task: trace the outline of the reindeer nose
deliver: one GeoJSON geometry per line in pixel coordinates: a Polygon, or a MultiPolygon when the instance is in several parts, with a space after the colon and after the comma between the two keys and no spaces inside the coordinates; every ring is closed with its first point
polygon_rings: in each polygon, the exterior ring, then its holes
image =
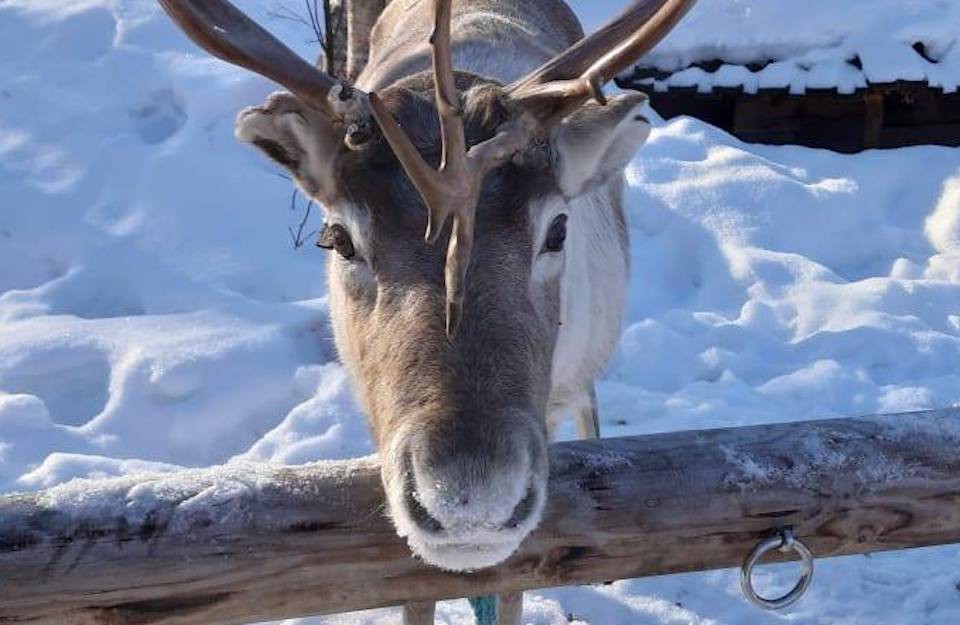
{"type": "MultiPolygon", "coordinates": [[[[408,488],[405,500],[406,507],[410,517],[421,531],[430,534],[441,534],[445,528],[443,523],[432,515],[419,501],[415,490],[408,488]]],[[[527,520],[535,511],[537,494],[536,490],[532,484],[528,488],[523,499],[517,503],[510,516],[506,521],[495,528],[512,530],[517,528],[527,520]]],[[[455,505],[465,510],[469,505],[470,499],[468,494],[463,493],[455,499],[455,505]]]]}
{"type": "Polygon", "coordinates": [[[485,462],[452,462],[437,466],[412,458],[407,475],[403,502],[409,517],[422,532],[433,535],[468,534],[476,532],[494,532],[518,529],[536,511],[539,492],[535,489],[530,456],[525,453],[516,453],[502,459],[501,465],[491,466],[485,462]]]}
{"type": "Polygon", "coordinates": [[[548,458],[545,432],[516,421],[509,434],[487,428],[459,431],[452,428],[422,428],[413,432],[404,432],[399,452],[392,455],[395,464],[386,464],[393,470],[385,481],[390,510],[401,536],[405,536],[412,551],[426,562],[450,570],[465,571],[491,566],[506,559],[539,523],[547,496],[548,458]]]}

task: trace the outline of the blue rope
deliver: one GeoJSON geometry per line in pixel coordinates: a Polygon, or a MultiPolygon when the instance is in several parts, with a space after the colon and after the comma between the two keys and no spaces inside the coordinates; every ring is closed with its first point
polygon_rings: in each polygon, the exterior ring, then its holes
{"type": "Polygon", "coordinates": [[[474,612],[476,625],[497,625],[496,610],[496,596],[492,595],[475,597],[468,600],[474,612]]]}

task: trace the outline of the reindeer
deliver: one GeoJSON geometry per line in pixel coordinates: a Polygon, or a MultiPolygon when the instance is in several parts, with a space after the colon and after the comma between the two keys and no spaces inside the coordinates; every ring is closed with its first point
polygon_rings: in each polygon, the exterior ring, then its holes
{"type": "MultiPolygon", "coordinates": [[[[227,2],[219,0],[159,0],[188,35],[214,55],[262,74],[289,89],[238,115],[235,135],[289,170],[297,185],[326,209],[326,221],[318,245],[331,251],[327,264],[330,311],[337,349],[356,387],[378,448],[389,514],[414,553],[428,563],[458,572],[487,567],[505,560],[539,523],[546,500],[549,435],[564,415],[574,414],[581,437],[599,436],[594,384],[617,342],[629,267],[628,238],[621,202],[623,169],[650,132],[642,93],[606,97],[601,88],[650,49],[677,23],[695,0],[639,0],[588,39],[570,8],[561,0],[431,0],[392,0],[370,32],[369,61],[354,84],[346,84],[306,63],[227,2]]],[[[515,595],[500,599],[500,625],[516,625],[522,602],[515,595]]],[[[405,610],[406,623],[432,622],[433,605],[417,605],[405,610]]]]}

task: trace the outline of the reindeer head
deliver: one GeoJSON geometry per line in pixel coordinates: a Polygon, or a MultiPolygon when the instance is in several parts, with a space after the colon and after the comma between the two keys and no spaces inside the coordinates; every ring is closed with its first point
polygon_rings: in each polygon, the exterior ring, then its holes
{"type": "Polygon", "coordinates": [[[166,10],[197,42],[216,55],[269,77],[291,90],[239,114],[236,133],[290,170],[298,185],[324,205],[328,218],[318,244],[332,251],[328,264],[331,312],[338,349],[358,388],[378,446],[389,510],[399,532],[426,561],[450,569],[471,569],[495,564],[510,555],[539,521],[545,502],[548,471],[545,413],[560,318],[560,281],[563,275],[567,218],[564,200],[617,177],[650,128],[633,110],[645,100],[639,93],[605,100],[600,88],[661,39],[694,0],[646,0],[520,81],[504,86],[478,76],[455,73],[451,63],[450,0],[434,1],[433,70],[405,78],[376,94],[365,94],[315,70],[224,1],[160,0],[166,10]]]}

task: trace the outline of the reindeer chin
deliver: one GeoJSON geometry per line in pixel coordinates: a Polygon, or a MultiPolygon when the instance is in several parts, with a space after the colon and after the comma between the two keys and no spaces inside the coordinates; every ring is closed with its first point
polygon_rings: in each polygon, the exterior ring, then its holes
{"type": "Polygon", "coordinates": [[[494,566],[504,561],[517,551],[525,538],[539,525],[542,515],[544,497],[540,496],[533,513],[520,525],[508,528],[483,526],[463,527],[454,531],[446,530],[439,533],[427,533],[407,524],[398,527],[398,533],[405,537],[413,554],[432,566],[454,572],[467,572],[494,566]]]}
{"type": "Polygon", "coordinates": [[[411,535],[407,537],[409,545],[414,554],[428,564],[452,572],[469,572],[497,565],[504,561],[516,551],[523,539],[495,542],[463,542],[436,543],[424,541],[420,536],[411,535]]]}

